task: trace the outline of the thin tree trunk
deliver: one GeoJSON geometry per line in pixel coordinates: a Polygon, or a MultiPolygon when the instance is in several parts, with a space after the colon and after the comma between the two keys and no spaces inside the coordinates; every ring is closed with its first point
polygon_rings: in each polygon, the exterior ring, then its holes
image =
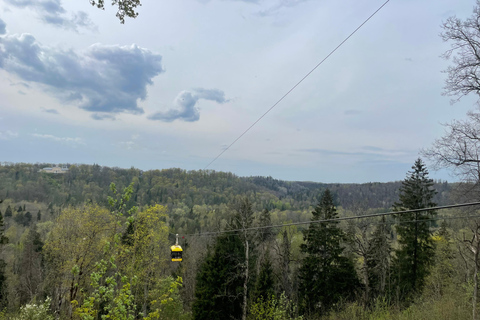
{"type": "MultiPolygon", "coordinates": [[[[473,305],[473,320],[476,320],[476,310],[478,291],[478,257],[479,253],[477,249],[474,255],[474,287],[472,303],[473,305]]],[[[478,250],[478,245],[477,248],[478,250]]]]}
{"type": "Polygon", "coordinates": [[[415,293],[417,290],[416,286],[417,272],[417,256],[418,236],[418,213],[415,213],[415,237],[414,242],[415,240],[414,247],[414,255],[413,260],[414,258],[413,268],[412,272],[413,270],[412,288],[415,293]]]}
{"type": "MultiPolygon", "coordinates": [[[[245,265],[246,263],[245,269],[244,290],[242,313],[242,320],[246,320],[247,310],[247,298],[248,288],[249,268],[249,243],[247,239],[245,241],[245,265]]],[[[246,239],[246,235],[245,233],[245,237],[246,239]]]]}

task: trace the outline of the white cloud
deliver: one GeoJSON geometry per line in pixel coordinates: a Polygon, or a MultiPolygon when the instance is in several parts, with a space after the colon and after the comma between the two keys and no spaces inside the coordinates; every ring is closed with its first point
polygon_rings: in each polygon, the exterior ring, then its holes
{"type": "Polygon", "coordinates": [[[85,145],[85,144],[81,138],[62,137],[58,137],[53,135],[47,134],[39,134],[35,133],[31,135],[37,138],[51,140],[59,142],[61,142],[69,144],[80,144],[85,145]]]}
{"type": "Polygon", "coordinates": [[[199,121],[200,113],[196,105],[200,99],[214,101],[220,104],[228,102],[230,100],[225,99],[225,94],[223,91],[216,89],[209,89],[197,88],[191,91],[185,90],[179,93],[179,94],[174,101],[174,107],[165,112],[158,112],[147,117],[152,120],[158,120],[166,122],[171,122],[175,120],[181,120],[189,122],[199,121]]]}
{"type": "Polygon", "coordinates": [[[10,139],[18,137],[18,133],[17,132],[13,132],[9,130],[5,131],[0,131],[0,140],[10,140],[10,139]]]}
{"type": "MultiPolygon", "coordinates": [[[[48,24],[65,29],[77,31],[79,27],[87,29],[96,30],[98,28],[94,25],[85,12],[81,11],[72,14],[70,18],[67,17],[67,13],[60,0],[4,0],[9,4],[17,8],[26,9],[30,9],[34,11],[38,14],[41,21],[48,24]]],[[[1,30],[1,22],[0,24],[0,32],[1,30]]]]}

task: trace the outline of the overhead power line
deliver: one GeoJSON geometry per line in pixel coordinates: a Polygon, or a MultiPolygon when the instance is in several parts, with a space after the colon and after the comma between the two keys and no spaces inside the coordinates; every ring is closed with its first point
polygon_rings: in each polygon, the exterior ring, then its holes
{"type": "Polygon", "coordinates": [[[264,117],[274,108],[288,95],[318,68],[324,62],[334,53],[360,29],[364,25],[385,6],[390,0],[387,0],[373,13],[362,23],[352,32],[339,44],[324,58],[312,69],[300,80],[288,91],[276,102],[262,115],[251,125],[240,135],[229,145],[224,149],[209,163],[204,167],[204,171],[221,156],[232,146],[239,140],[252,128],[264,117]]]}
{"type": "MultiPolygon", "coordinates": [[[[236,229],[219,231],[188,234],[181,235],[183,236],[202,236],[217,235],[227,233],[233,233],[242,231],[248,231],[274,228],[281,227],[303,225],[320,223],[331,222],[344,221],[349,220],[370,218],[387,216],[397,214],[401,215],[402,214],[419,212],[432,211],[454,208],[464,207],[469,206],[480,205],[480,202],[471,202],[473,203],[468,203],[449,205],[418,209],[407,210],[397,211],[392,211],[384,213],[379,213],[357,216],[345,217],[330,219],[315,220],[303,222],[299,222],[277,225],[263,226],[253,227],[242,229],[236,229]]],[[[405,222],[427,221],[428,220],[419,220],[407,221],[405,222]]],[[[438,219],[427,219],[430,220],[436,220],[447,219],[445,218],[438,219]]]]}

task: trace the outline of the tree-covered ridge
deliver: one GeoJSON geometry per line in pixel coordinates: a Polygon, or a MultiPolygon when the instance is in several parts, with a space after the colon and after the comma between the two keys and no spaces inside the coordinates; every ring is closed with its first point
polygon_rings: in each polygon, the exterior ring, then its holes
{"type": "MultiPolygon", "coordinates": [[[[319,195],[327,188],[331,190],[336,204],[348,210],[360,203],[369,208],[389,208],[398,198],[398,192],[401,182],[350,184],[330,184],[310,182],[292,182],[279,180],[268,177],[239,177],[231,173],[208,170],[188,171],[174,168],[170,169],[143,171],[135,168],[125,169],[105,167],[97,165],[68,165],[69,170],[64,174],[53,174],[39,171],[49,164],[19,164],[0,165],[0,198],[8,198],[14,201],[35,201],[59,206],[80,204],[89,201],[94,203],[105,204],[109,184],[113,182],[120,188],[126,187],[133,181],[134,187],[131,201],[141,205],[152,205],[157,203],[173,206],[181,204],[191,209],[195,205],[215,205],[226,204],[232,201],[236,195],[253,195],[255,209],[302,210],[308,210],[317,204],[319,195]]],[[[439,182],[434,185],[438,193],[433,200],[440,205],[450,203],[449,196],[452,185],[445,182],[439,182]]]]}

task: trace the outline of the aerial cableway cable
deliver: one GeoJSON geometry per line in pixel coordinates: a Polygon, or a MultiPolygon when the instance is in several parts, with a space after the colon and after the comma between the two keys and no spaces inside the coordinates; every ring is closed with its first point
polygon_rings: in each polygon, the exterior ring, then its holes
{"type": "Polygon", "coordinates": [[[363,22],[352,32],[339,44],[324,58],[312,69],[302,78],[288,91],[277,101],[262,115],[251,125],[241,134],[229,145],[225,148],[209,163],[204,167],[204,171],[219,158],[224,153],[231,147],[239,140],[252,128],[264,117],[284,99],[288,95],[294,90],[322,64],[333,54],[346,42],[361,28],[375,15],[391,0],[387,0],[374,12],[363,22]]]}
{"type": "MultiPolygon", "coordinates": [[[[379,213],[338,218],[317,220],[301,222],[288,223],[279,225],[261,226],[239,229],[226,230],[218,231],[187,234],[183,234],[182,236],[188,236],[192,237],[203,236],[215,236],[221,234],[232,233],[248,231],[252,231],[266,229],[279,228],[291,226],[304,225],[342,221],[380,217],[395,215],[400,215],[408,213],[442,210],[446,209],[480,205],[480,202],[474,202],[470,203],[465,203],[442,206],[398,211],[392,211],[383,213],[379,213]]],[[[405,221],[399,221],[395,223],[410,223],[452,219],[467,219],[480,217],[479,215],[475,215],[471,216],[447,217],[441,217],[428,219],[405,221]]],[[[380,223],[372,223],[372,225],[377,224],[382,224],[380,223]]]]}

